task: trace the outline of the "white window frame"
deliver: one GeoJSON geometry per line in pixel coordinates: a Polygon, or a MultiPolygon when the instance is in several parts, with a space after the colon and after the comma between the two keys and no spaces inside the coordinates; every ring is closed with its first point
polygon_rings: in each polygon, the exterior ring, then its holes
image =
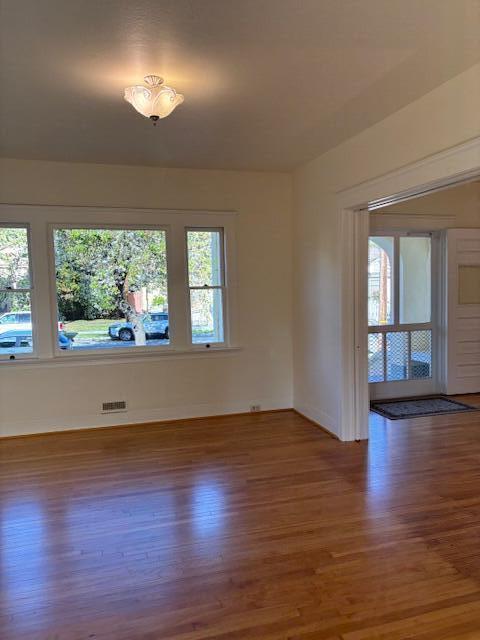
{"type": "Polygon", "coordinates": [[[32,248],[30,224],[26,222],[8,222],[0,221],[0,228],[21,229],[26,229],[27,244],[28,264],[30,288],[0,288],[0,293],[25,293],[29,294],[30,302],[30,309],[32,329],[32,351],[27,353],[7,353],[3,354],[0,348],[0,362],[21,360],[30,359],[37,357],[37,326],[35,296],[34,276],[32,260],[32,248]]]}
{"type": "MultiPolygon", "coordinates": [[[[235,237],[236,211],[194,211],[163,209],[132,209],[109,207],[79,207],[16,205],[0,205],[0,225],[26,227],[31,231],[29,246],[31,285],[32,326],[35,352],[22,355],[22,360],[47,366],[71,363],[95,364],[169,357],[187,357],[195,354],[240,350],[237,340],[236,284],[236,246],[235,237]],[[170,341],[169,345],[119,347],[112,349],[61,350],[58,345],[56,274],[53,232],[54,228],[141,229],[161,230],[166,232],[168,288],[169,327],[170,341]],[[212,343],[208,349],[204,343],[192,344],[190,326],[190,306],[185,284],[188,277],[188,269],[186,243],[186,229],[223,229],[224,284],[229,296],[224,295],[224,343],[212,343]]],[[[0,365],[10,365],[12,361],[0,359],[0,365]]]]}
{"type": "Polygon", "coordinates": [[[186,273],[186,284],[188,299],[188,325],[190,346],[197,350],[209,349],[213,347],[220,347],[229,344],[229,339],[228,335],[229,329],[228,314],[227,312],[228,306],[227,302],[228,292],[226,280],[225,231],[224,227],[203,227],[190,226],[185,228],[186,264],[187,268],[186,273]],[[220,245],[221,249],[220,256],[220,285],[191,286],[189,277],[188,244],[188,232],[203,232],[220,232],[220,245]],[[193,340],[191,305],[191,290],[220,290],[222,293],[222,324],[223,340],[214,342],[194,343],[193,340]]]}
{"type": "MultiPolygon", "coordinates": [[[[165,232],[166,248],[167,278],[167,288],[168,302],[170,298],[169,263],[169,249],[170,227],[163,225],[126,225],[110,224],[106,225],[98,224],[90,224],[54,223],[48,225],[49,231],[49,239],[50,249],[49,253],[51,262],[50,271],[54,276],[50,278],[51,290],[52,316],[57,318],[58,314],[57,297],[56,268],[54,234],[55,230],[62,229],[73,229],[120,230],[139,230],[161,231],[165,232]]],[[[108,347],[104,347],[96,349],[66,350],[60,349],[59,342],[58,319],[55,323],[55,332],[54,351],[55,357],[66,358],[83,354],[90,356],[98,355],[99,357],[106,352],[112,351],[108,347]]],[[[169,350],[171,346],[171,339],[168,344],[155,346],[140,346],[134,345],[115,348],[114,353],[124,355],[133,350],[150,353],[160,351],[169,350]]],[[[169,308],[169,324],[171,317],[169,308]]]]}

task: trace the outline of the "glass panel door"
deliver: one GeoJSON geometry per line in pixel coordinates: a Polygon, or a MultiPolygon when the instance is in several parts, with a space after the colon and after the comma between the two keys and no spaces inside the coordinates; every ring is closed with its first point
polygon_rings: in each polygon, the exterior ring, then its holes
{"type": "Polygon", "coordinates": [[[436,343],[435,334],[435,324],[432,320],[432,311],[435,307],[432,282],[433,266],[432,250],[434,245],[431,234],[392,233],[384,236],[373,236],[369,238],[368,270],[368,322],[369,326],[368,351],[370,393],[372,398],[399,397],[432,393],[436,391],[436,361],[433,348],[436,343]]]}

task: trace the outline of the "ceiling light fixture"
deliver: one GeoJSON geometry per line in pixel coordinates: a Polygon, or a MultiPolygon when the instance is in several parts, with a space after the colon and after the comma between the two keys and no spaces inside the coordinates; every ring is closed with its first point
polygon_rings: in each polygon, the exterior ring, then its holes
{"type": "Polygon", "coordinates": [[[140,85],[131,86],[126,88],[124,94],[124,99],[128,102],[142,115],[151,119],[155,126],[159,119],[167,117],[176,107],[184,101],[184,96],[178,93],[172,88],[163,84],[164,82],[163,78],[155,75],[148,75],[143,79],[148,86],[140,85]]]}

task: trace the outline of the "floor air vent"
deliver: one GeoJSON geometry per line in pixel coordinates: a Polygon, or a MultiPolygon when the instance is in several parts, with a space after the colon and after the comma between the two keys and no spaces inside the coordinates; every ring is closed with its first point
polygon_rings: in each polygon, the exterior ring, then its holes
{"type": "Polygon", "coordinates": [[[127,407],[126,401],[116,401],[114,402],[104,402],[102,405],[102,412],[107,413],[113,412],[126,411],[127,407]]]}

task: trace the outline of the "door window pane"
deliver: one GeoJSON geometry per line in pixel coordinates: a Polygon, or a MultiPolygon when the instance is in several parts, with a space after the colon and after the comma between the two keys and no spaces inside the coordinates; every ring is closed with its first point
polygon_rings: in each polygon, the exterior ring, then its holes
{"type": "Polygon", "coordinates": [[[391,237],[370,237],[369,242],[368,265],[368,321],[370,326],[388,325],[393,323],[393,271],[394,239],[391,237]]]}
{"type": "Polygon", "coordinates": [[[412,379],[423,379],[432,377],[432,330],[420,330],[416,331],[402,332],[372,333],[368,335],[369,383],[389,381],[398,381],[412,379]],[[386,367],[386,380],[385,376],[384,367],[386,367]]]}
{"type": "Polygon", "coordinates": [[[69,342],[69,348],[76,350],[114,349],[136,346],[161,346],[167,344],[169,339],[166,245],[166,233],[162,230],[122,229],[58,229],[54,230],[58,316],[63,334],[69,342]]]}
{"type": "Polygon", "coordinates": [[[408,379],[408,332],[388,332],[386,335],[386,355],[387,381],[395,381],[408,379]]]}
{"type": "Polygon", "coordinates": [[[190,293],[191,301],[191,312],[192,342],[197,343],[211,343],[224,341],[223,320],[222,289],[191,289],[190,293]]]}
{"type": "Polygon", "coordinates": [[[400,237],[400,244],[399,277],[400,323],[406,324],[429,323],[431,318],[431,237],[400,237]]]}
{"type": "Polygon", "coordinates": [[[432,333],[429,329],[424,331],[414,331],[410,332],[411,346],[410,375],[411,379],[417,379],[430,378],[432,374],[431,368],[432,366],[432,333]]]}
{"type": "Polygon", "coordinates": [[[384,360],[383,337],[383,333],[374,333],[368,335],[368,365],[369,367],[368,372],[369,382],[384,382],[384,360]]]}

